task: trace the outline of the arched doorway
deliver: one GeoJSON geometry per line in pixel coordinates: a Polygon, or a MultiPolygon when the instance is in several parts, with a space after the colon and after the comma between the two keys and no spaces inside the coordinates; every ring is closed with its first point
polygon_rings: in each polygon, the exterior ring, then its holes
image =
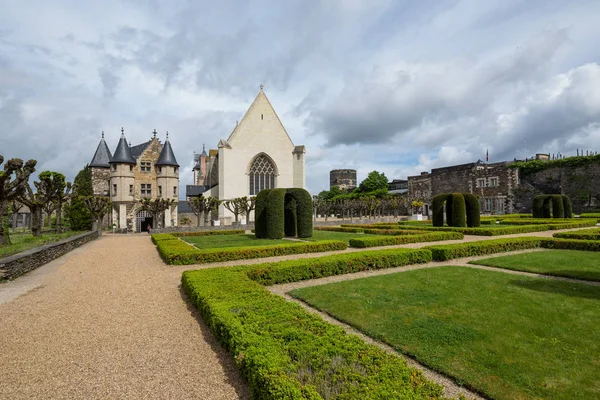
{"type": "Polygon", "coordinates": [[[136,232],[146,232],[148,231],[148,227],[152,227],[153,220],[152,216],[149,212],[145,211],[139,211],[136,215],[136,232]]]}

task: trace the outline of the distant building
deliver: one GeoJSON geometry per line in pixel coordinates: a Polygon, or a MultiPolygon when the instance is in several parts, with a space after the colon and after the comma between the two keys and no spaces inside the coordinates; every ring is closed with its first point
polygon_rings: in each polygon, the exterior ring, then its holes
{"type": "Polygon", "coordinates": [[[404,194],[408,192],[408,180],[395,179],[388,183],[388,193],[391,194],[404,194]]]}
{"type": "Polygon", "coordinates": [[[357,174],[356,170],[352,169],[336,169],[330,171],[330,190],[335,187],[343,191],[350,191],[354,190],[357,186],[357,174]]]}
{"type": "MultiPolygon", "coordinates": [[[[142,198],[161,198],[177,200],[179,196],[179,167],[168,138],[163,145],[156,136],[156,129],[151,140],[136,146],[130,147],[127,142],[122,128],[121,136],[114,154],[111,153],[104,139],[104,132],[90,164],[94,194],[98,196],[108,196],[114,205],[109,220],[109,224],[115,224],[119,231],[136,232],[145,231],[152,222],[152,217],[147,211],[140,211],[142,198]]],[[[173,206],[165,212],[163,220],[158,221],[158,226],[163,227],[176,226],[178,218],[177,211],[177,206],[173,206]]]]}

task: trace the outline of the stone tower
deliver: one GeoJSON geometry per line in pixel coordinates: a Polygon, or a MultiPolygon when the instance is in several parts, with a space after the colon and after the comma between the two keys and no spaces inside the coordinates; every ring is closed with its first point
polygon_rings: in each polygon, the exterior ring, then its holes
{"type": "Polygon", "coordinates": [[[127,204],[133,203],[134,199],[134,186],[135,182],[134,173],[134,168],[137,163],[131,152],[130,148],[125,138],[123,127],[122,132],[119,142],[110,162],[110,183],[111,199],[113,203],[113,207],[118,211],[118,226],[121,228],[127,227],[127,204]]]}
{"type": "Polygon", "coordinates": [[[110,192],[110,180],[111,176],[110,171],[110,161],[113,159],[104,137],[104,132],[102,132],[102,136],[92,160],[89,165],[92,176],[93,194],[96,196],[109,196],[110,192]]]}
{"type": "MultiPolygon", "coordinates": [[[[179,165],[176,160],[175,156],[169,141],[167,131],[167,137],[155,166],[156,170],[156,178],[158,189],[158,198],[163,198],[177,201],[179,195],[178,191],[179,181],[179,165]]],[[[169,210],[165,211],[164,227],[176,225],[177,217],[177,202],[169,210]]]]}

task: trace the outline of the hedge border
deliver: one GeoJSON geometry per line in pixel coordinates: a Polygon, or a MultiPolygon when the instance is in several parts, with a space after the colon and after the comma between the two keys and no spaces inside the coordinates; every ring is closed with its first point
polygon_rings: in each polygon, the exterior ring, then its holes
{"type": "Polygon", "coordinates": [[[438,232],[434,233],[428,233],[413,235],[381,236],[362,238],[354,238],[349,241],[351,247],[361,248],[396,245],[425,242],[449,240],[455,240],[464,239],[464,234],[457,232],[438,232]]]}
{"type": "Polygon", "coordinates": [[[345,399],[378,399],[385,398],[408,399],[418,398],[443,399],[442,387],[430,381],[419,371],[408,366],[404,360],[364,341],[355,335],[348,334],[340,327],[327,322],[298,305],[268,291],[259,282],[278,283],[370,269],[386,268],[431,260],[430,251],[419,249],[396,249],[385,251],[359,252],[307,260],[298,260],[241,267],[217,268],[183,272],[182,287],[207,324],[227,350],[231,351],[242,374],[252,388],[254,397],[267,400],[300,399],[321,399],[318,389],[325,382],[334,382],[345,399]]]}
{"type": "Polygon", "coordinates": [[[585,240],[600,240],[600,228],[593,228],[591,229],[587,229],[571,232],[558,232],[553,234],[553,237],[558,238],[572,239],[585,240]]]}
{"type": "Polygon", "coordinates": [[[320,226],[316,226],[312,229],[320,231],[332,231],[336,232],[353,233],[364,233],[364,229],[359,228],[341,227],[343,226],[337,227],[320,226]]]}

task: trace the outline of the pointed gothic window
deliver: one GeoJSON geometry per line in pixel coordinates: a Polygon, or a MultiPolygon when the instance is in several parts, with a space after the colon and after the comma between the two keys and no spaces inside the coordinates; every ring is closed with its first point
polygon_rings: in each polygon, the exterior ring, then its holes
{"type": "Polygon", "coordinates": [[[249,176],[249,183],[250,195],[257,195],[261,190],[275,188],[275,168],[272,162],[264,155],[259,155],[254,161],[250,169],[249,176]]]}

